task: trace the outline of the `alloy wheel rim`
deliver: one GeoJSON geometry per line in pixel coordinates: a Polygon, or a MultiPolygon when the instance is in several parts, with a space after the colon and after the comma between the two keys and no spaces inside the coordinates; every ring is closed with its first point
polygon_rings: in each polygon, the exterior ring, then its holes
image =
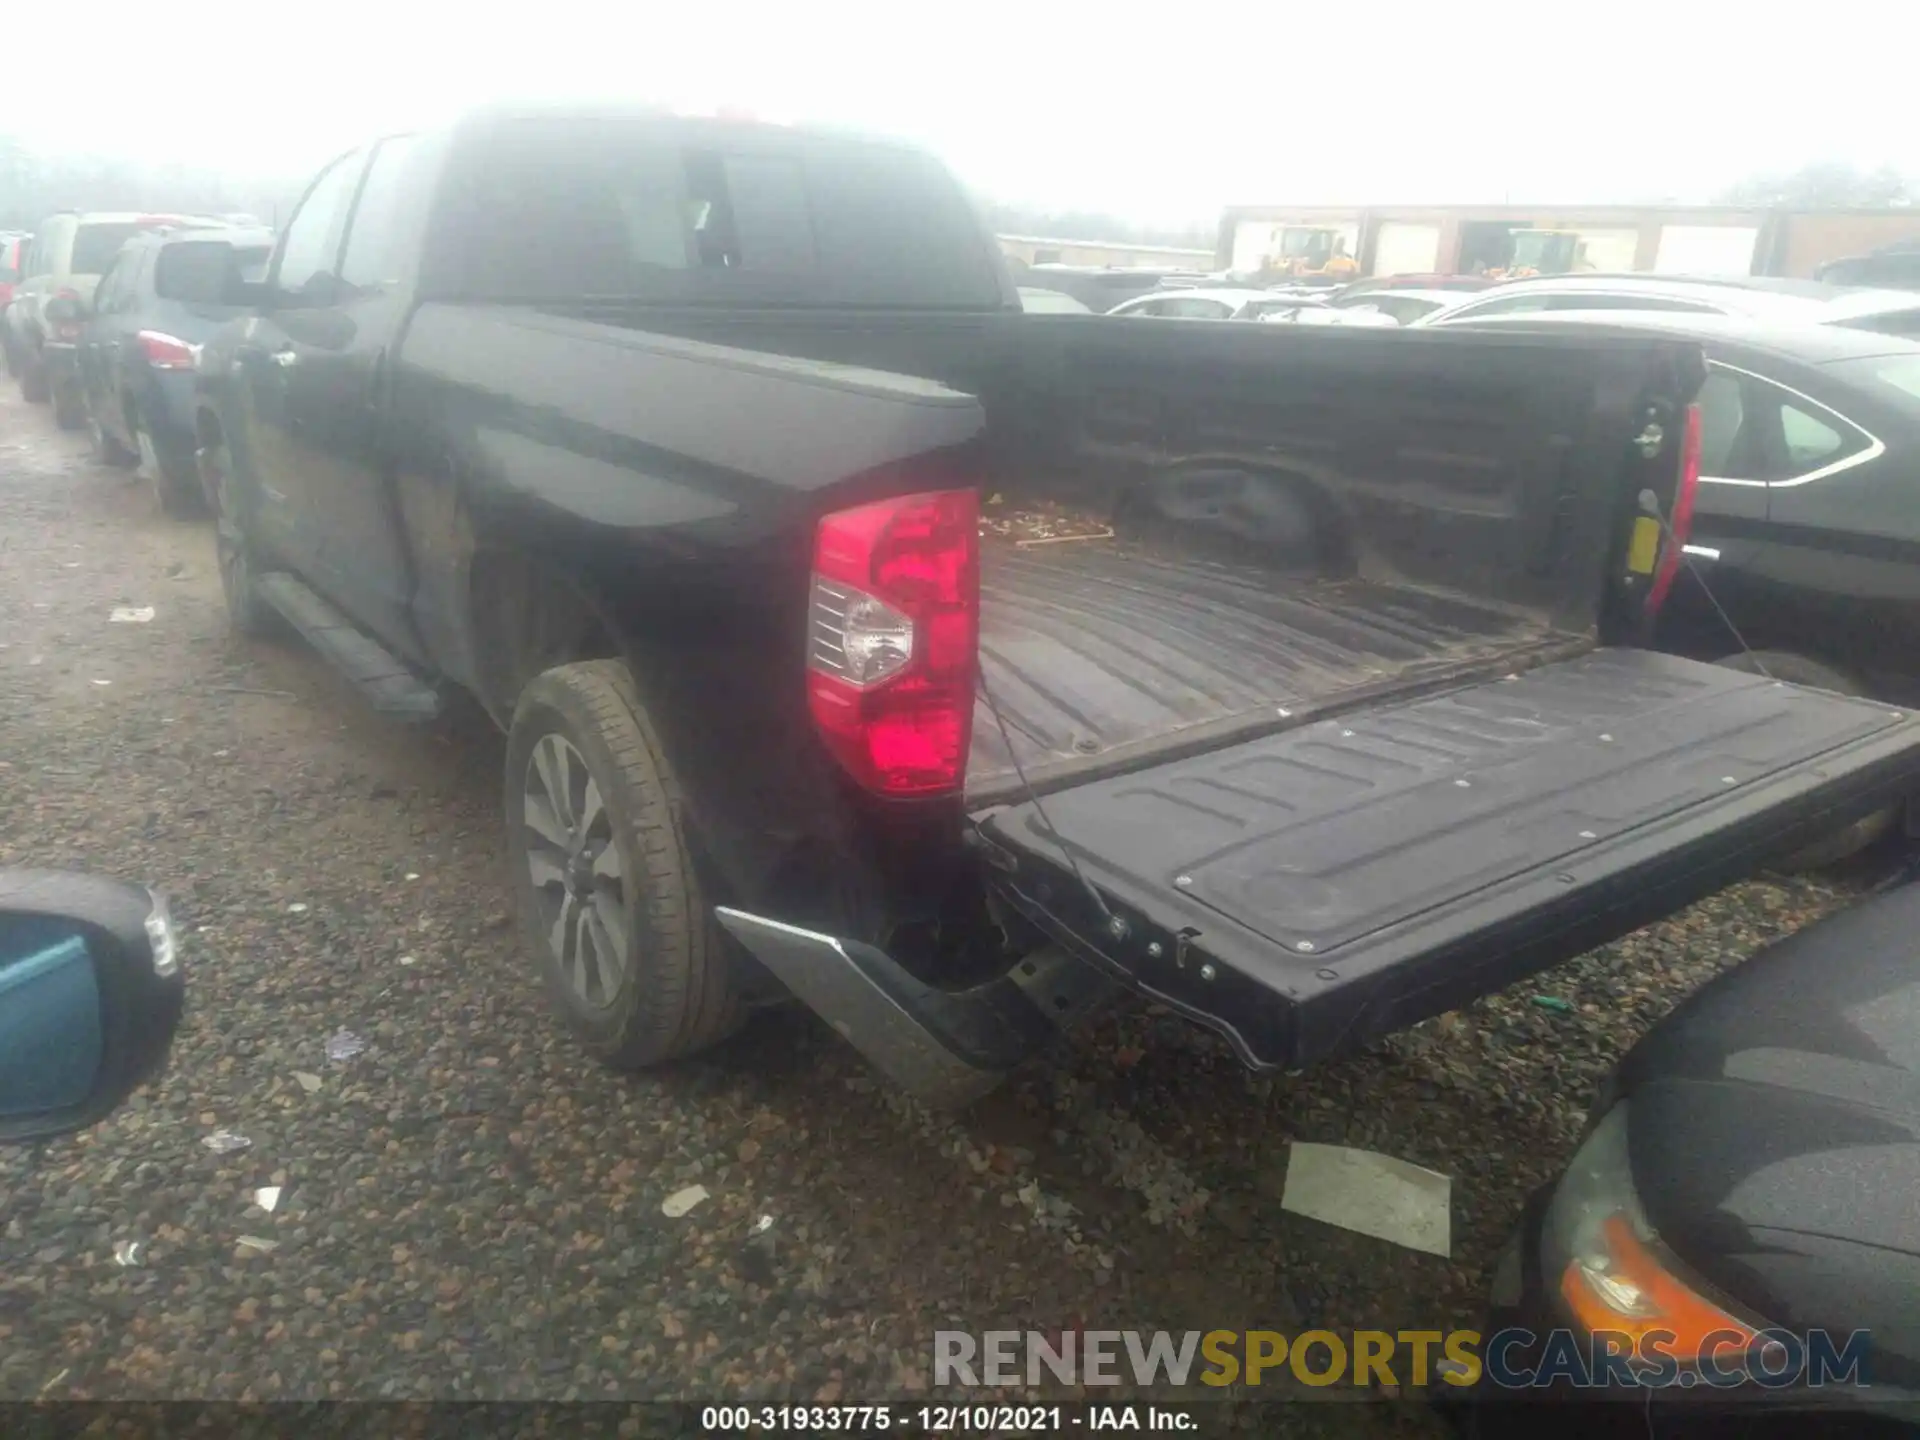
{"type": "Polygon", "coordinates": [[[627,949],[631,931],[623,862],[613,834],[612,817],[580,751],[561,734],[550,732],[540,737],[529,755],[523,780],[522,819],[524,857],[544,938],[568,989],[584,1005],[601,1011],[615,1004],[625,983],[627,949]]]}

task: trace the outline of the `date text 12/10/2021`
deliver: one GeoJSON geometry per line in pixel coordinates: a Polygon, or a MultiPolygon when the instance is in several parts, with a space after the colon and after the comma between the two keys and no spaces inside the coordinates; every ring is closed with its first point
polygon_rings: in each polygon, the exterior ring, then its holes
{"type": "Polygon", "coordinates": [[[1124,1403],[1062,1406],[965,1404],[789,1405],[762,1406],[724,1405],[703,1407],[700,1416],[702,1433],[739,1435],[760,1433],[809,1432],[993,1435],[1125,1431],[1195,1434],[1200,1422],[1189,1407],[1124,1403]]]}

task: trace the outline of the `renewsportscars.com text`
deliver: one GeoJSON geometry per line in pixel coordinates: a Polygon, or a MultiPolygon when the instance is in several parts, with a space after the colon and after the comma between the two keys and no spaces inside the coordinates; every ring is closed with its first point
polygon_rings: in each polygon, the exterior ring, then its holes
{"type": "Polygon", "coordinates": [[[1038,1386],[1050,1380],[1066,1385],[1254,1386],[1292,1382],[1310,1386],[1472,1386],[1482,1381],[1504,1389],[1696,1386],[1781,1388],[1868,1384],[1869,1332],[1763,1330],[1757,1340],[1733,1330],[1709,1335],[1694,1358],[1676,1356],[1674,1334],[1655,1330],[1638,1339],[1623,1333],[1505,1329],[1486,1336],[1471,1330],[1227,1331],[1095,1330],[1049,1334],[1028,1331],[935,1332],[932,1382],[937,1386],[1038,1386]]]}

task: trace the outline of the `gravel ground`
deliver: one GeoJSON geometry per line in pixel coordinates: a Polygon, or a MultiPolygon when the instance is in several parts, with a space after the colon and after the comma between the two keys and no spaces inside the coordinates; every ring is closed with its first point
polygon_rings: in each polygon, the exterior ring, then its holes
{"type": "MultiPolygon", "coordinates": [[[[9,395],[0,415],[0,863],[84,867],[169,889],[187,937],[190,1007],[167,1075],[87,1136],[0,1154],[0,1397],[846,1399],[921,1394],[934,1329],[1444,1327],[1476,1320],[1487,1267],[1526,1193],[1566,1157],[1596,1082],[1643,1028],[1712,973],[1848,898],[1842,889],[1804,882],[1755,881],[1523,986],[1304,1077],[1251,1079],[1212,1038],[1139,1008],[1108,1017],[960,1119],[931,1116],[891,1093],[810,1016],[773,1014],[713,1056],[649,1077],[619,1077],[586,1064],[550,1019],[508,928],[494,810],[501,743],[483,723],[410,730],[377,717],[301,649],[228,638],[207,527],[163,521],[143,486],[86,462],[82,444],[9,395]],[[1279,1212],[1287,1140],[1365,1145],[1449,1173],[1454,1179],[1454,1258],[1417,1255],[1279,1212]],[[711,1197],[680,1219],[663,1216],[662,1199],[695,1183],[711,1197]],[[109,623],[118,605],[153,606],[151,624],[109,623]],[[224,1128],[252,1143],[219,1155],[202,1142],[224,1128]],[[345,1031],[365,1048],[333,1060],[327,1041],[345,1031]],[[250,1200],[265,1185],[281,1189],[271,1214],[250,1200]]],[[[1266,1433],[1431,1434],[1435,1423],[1406,1402],[1295,1407],[1249,1423],[1266,1433]]]]}

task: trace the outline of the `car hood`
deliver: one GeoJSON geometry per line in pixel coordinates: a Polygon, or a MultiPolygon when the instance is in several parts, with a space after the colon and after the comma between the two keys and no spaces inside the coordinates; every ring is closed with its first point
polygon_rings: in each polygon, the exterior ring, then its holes
{"type": "Polygon", "coordinates": [[[1884,1333],[1920,1336],[1920,885],[1910,885],[1850,909],[1776,944],[1703,988],[1651,1032],[1620,1069],[1619,1094],[1630,1102],[1630,1145],[1635,1184],[1649,1219],[1675,1254],[1776,1324],[1859,1324],[1868,1310],[1884,1333]]]}

